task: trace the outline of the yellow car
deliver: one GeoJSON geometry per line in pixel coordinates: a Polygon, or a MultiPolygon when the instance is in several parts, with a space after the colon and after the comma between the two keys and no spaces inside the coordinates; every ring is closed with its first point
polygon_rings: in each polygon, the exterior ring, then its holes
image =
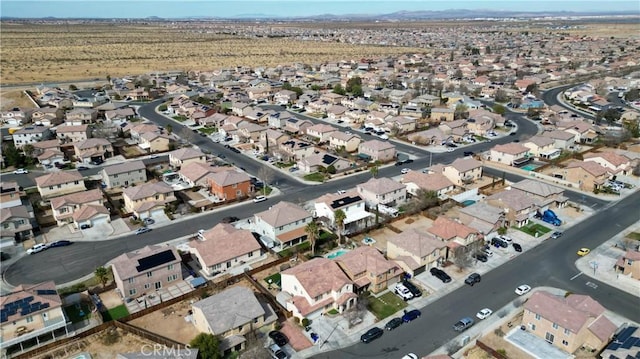
{"type": "Polygon", "coordinates": [[[578,256],[585,256],[590,253],[590,249],[586,248],[581,248],[577,253],[578,256]]]}

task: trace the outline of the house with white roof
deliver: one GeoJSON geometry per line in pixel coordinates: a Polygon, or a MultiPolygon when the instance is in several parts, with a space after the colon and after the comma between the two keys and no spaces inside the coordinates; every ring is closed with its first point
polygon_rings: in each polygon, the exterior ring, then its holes
{"type": "Polygon", "coordinates": [[[369,222],[372,218],[373,214],[366,211],[364,198],[354,191],[350,191],[340,194],[328,193],[318,198],[314,201],[315,215],[321,221],[331,228],[336,228],[335,217],[335,212],[340,209],[345,213],[346,217],[343,224],[344,228],[343,234],[347,234],[351,231],[354,231],[366,227],[369,222]]]}

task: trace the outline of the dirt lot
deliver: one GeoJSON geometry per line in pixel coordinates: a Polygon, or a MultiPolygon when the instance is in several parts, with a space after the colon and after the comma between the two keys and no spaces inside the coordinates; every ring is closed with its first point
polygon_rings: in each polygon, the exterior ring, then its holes
{"type": "Polygon", "coordinates": [[[45,354],[35,357],[39,359],[66,359],[83,352],[89,353],[93,359],[113,359],[116,353],[125,353],[141,351],[144,346],[154,345],[154,343],[146,340],[135,335],[116,329],[115,335],[109,334],[105,331],[73,343],[45,354]]]}
{"type": "Polygon", "coordinates": [[[166,308],[158,310],[139,318],[133,320],[128,323],[129,324],[142,328],[182,343],[187,344],[199,333],[193,324],[184,320],[190,309],[190,302],[187,300],[166,308]]]}
{"type": "Polygon", "coordinates": [[[521,323],[523,313],[520,312],[508,322],[500,327],[498,332],[497,329],[481,338],[481,341],[490,347],[496,350],[503,349],[506,351],[506,354],[509,359],[532,359],[533,357],[517,348],[517,347],[511,344],[507,341],[501,336],[496,334],[496,332],[505,334],[509,332],[513,327],[509,327],[508,323],[521,323]]]}

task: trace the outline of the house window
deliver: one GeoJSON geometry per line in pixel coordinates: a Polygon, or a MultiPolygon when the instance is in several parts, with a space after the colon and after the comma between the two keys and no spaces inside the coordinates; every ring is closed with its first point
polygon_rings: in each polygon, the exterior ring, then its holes
{"type": "Polygon", "coordinates": [[[79,181],[74,181],[74,184],[77,185],[79,184],[79,181]]]}
{"type": "Polygon", "coordinates": [[[145,275],[148,277],[152,277],[153,276],[153,272],[149,272],[145,275]]]}
{"type": "Polygon", "coordinates": [[[128,283],[130,284],[134,283],[135,279],[136,278],[132,277],[128,279],[128,283]]]}
{"type": "Polygon", "coordinates": [[[237,184],[232,184],[232,188],[237,188],[237,184]]]}
{"type": "Polygon", "coordinates": [[[136,294],[136,289],[134,288],[129,290],[129,295],[132,296],[136,294]]]}
{"type": "Polygon", "coordinates": [[[46,313],[42,313],[42,317],[44,321],[48,320],[48,313],[44,312],[46,313]]]}
{"type": "Polygon", "coordinates": [[[564,334],[567,336],[571,335],[570,334],[570,330],[568,329],[564,329],[564,334]]]}
{"type": "Polygon", "coordinates": [[[249,252],[248,255],[248,257],[253,257],[254,253],[253,252],[249,252]]]}
{"type": "Polygon", "coordinates": [[[532,331],[535,331],[536,330],[536,326],[535,324],[531,324],[530,322],[530,327],[532,331]]]}
{"type": "Polygon", "coordinates": [[[167,270],[173,270],[174,268],[174,264],[170,264],[169,266],[168,264],[167,270]]]}
{"type": "Polygon", "coordinates": [[[33,322],[33,316],[29,316],[26,318],[26,322],[29,323],[33,322]]]}
{"type": "Polygon", "coordinates": [[[118,178],[118,175],[116,174],[113,175],[114,178],[118,178]]]}
{"type": "Polygon", "coordinates": [[[61,185],[57,185],[57,188],[60,189],[61,189],[61,185]]]}
{"type": "Polygon", "coordinates": [[[568,341],[564,340],[562,342],[563,345],[568,346],[568,341]]]}
{"type": "Polygon", "coordinates": [[[144,289],[149,289],[150,287],[150,285],[151,284],[147,283],[144,285],[144,289]]]}
{"type": "Polygon", "coordinates": [[[553,329],[558,329],[558,327],[559,327],[557,323],[553,323],[553,329]]]}
{"type": "Polygon", "coordinates": [[[545,336],[545,340],[550,343],[553,343],[554,341],[554,335],[551,333],[547,332],[545,336]]]}
{"type": "Polygon", "coordinates": [[[541,318],[541,316],[539,314],[535,314],[535,318],[536,320],[540,320],[541,318]]]}

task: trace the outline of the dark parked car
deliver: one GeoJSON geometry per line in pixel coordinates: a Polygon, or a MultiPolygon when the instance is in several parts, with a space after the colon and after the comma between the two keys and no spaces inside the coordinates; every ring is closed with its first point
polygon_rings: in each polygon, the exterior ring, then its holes
{"type": "Polygon", "coordinates": [[[287,344],[288,343],[288,339],[282,332],[278,331],[270,331],[268,335],[277,345],[281,347],[287,344]]]}
{"type": "Polygon", "coordinates": [[[556,231],[551,235],[552,240],[553,239],[556,239],[562,236],[562,232],[556,231]]]}
{"type": "Polygon", "coordinates": [[[234,216],[227,216],[229,217],[225,217],[220,221],[223,223],[233,223],[239,221],[239,218],[234,216]]]}
{"type": "Polygon", "coordinates": [[[513,243],[512,245],[515,251],[518,252],[522,252],[522,248],[520,244],[517,243],[513,243]]]}
{"type": "Polygon", "coordinates": [[[464,154],[464,156],[473,156],[474,154],[474,152],[470,151],[465,151],[464,154]]]}
{"type": "Polygon", "coordinates": [[[394,329],[398,327],[403,324],[403,319],[398,317],[392,319],[385,325],[385,329],[389,331],[394,329]]]}
{"type": "Polygon", "coordinates": [[[434,276],[442,281],[442,282],[447,283],[451,282],[451,278],[447,273],[440,269],[435,267],[430,269],[430,273],[434,276]]]}
{"type": "Polygon", "coordinates": [[[2,252],[0,252],[0,261],[4,261],[10,259],[11,257],[8,253],[2,252]]]}
{"type": "Polygon", "coordinates": [[[488,256],[482,253],[476,253],[473,257],[482,262],[487,262],[488,260],[488,256]]]}
{"type": "Polygon", "coordinates": [[[369,330],[365,333],[360,338],[363,343],[368,343],[382,336],[384,332],[383,330],[377,327],[374,327],[369,330]]]}
{"type": "Polygon", "coordinates": [[[416,297],[420,297],[422,294],[421,290],[416,286],[414,284],[407,280],[405,280],[404,282],[403,280],[403,285],[410,291],[414,298],[416,297]]]}
{"type": "Polygon", "coordinates": [[[471,286],[472,286],[476,283],[478,283],[481,281],[481,277],[480,274],[476,273],[472,273],[465,279],[465,283],[471,286]]]}
{"type": "Polygon", "coordinates": [[[405,313],[402,318],[403,322],[406,323],[410,322],[420,317],[421,316],[421,312],[419,310],[415,309],[405,313]]]}
{"type": "Polygon", "coordinates": [[[76,168],[79,172],[80,171],[88,170],[89,168],[85,166],[79,166],[76,168]]]}
{"type": "Polygon", "coordinates": [[[469,317],[464,317],[466,318],[463,318],[455,324],[454,323],[453,329],[456,331],[462,332],[470,327],[474,324],[474,320],[469,317]]]}
{"type": "Polygon", "coordinates": [[[48,248],[58,247],[67,246],[72,244],[74,243],[68,240],[60,240],[50,243],[48,246],[48,248]]]}
{"type": "Polygon", "coordinates": [[[80,228],[81,230],[82,228],[82,230],[91,228],[91,225],[89,224],[82,224],[80,228]]]}

